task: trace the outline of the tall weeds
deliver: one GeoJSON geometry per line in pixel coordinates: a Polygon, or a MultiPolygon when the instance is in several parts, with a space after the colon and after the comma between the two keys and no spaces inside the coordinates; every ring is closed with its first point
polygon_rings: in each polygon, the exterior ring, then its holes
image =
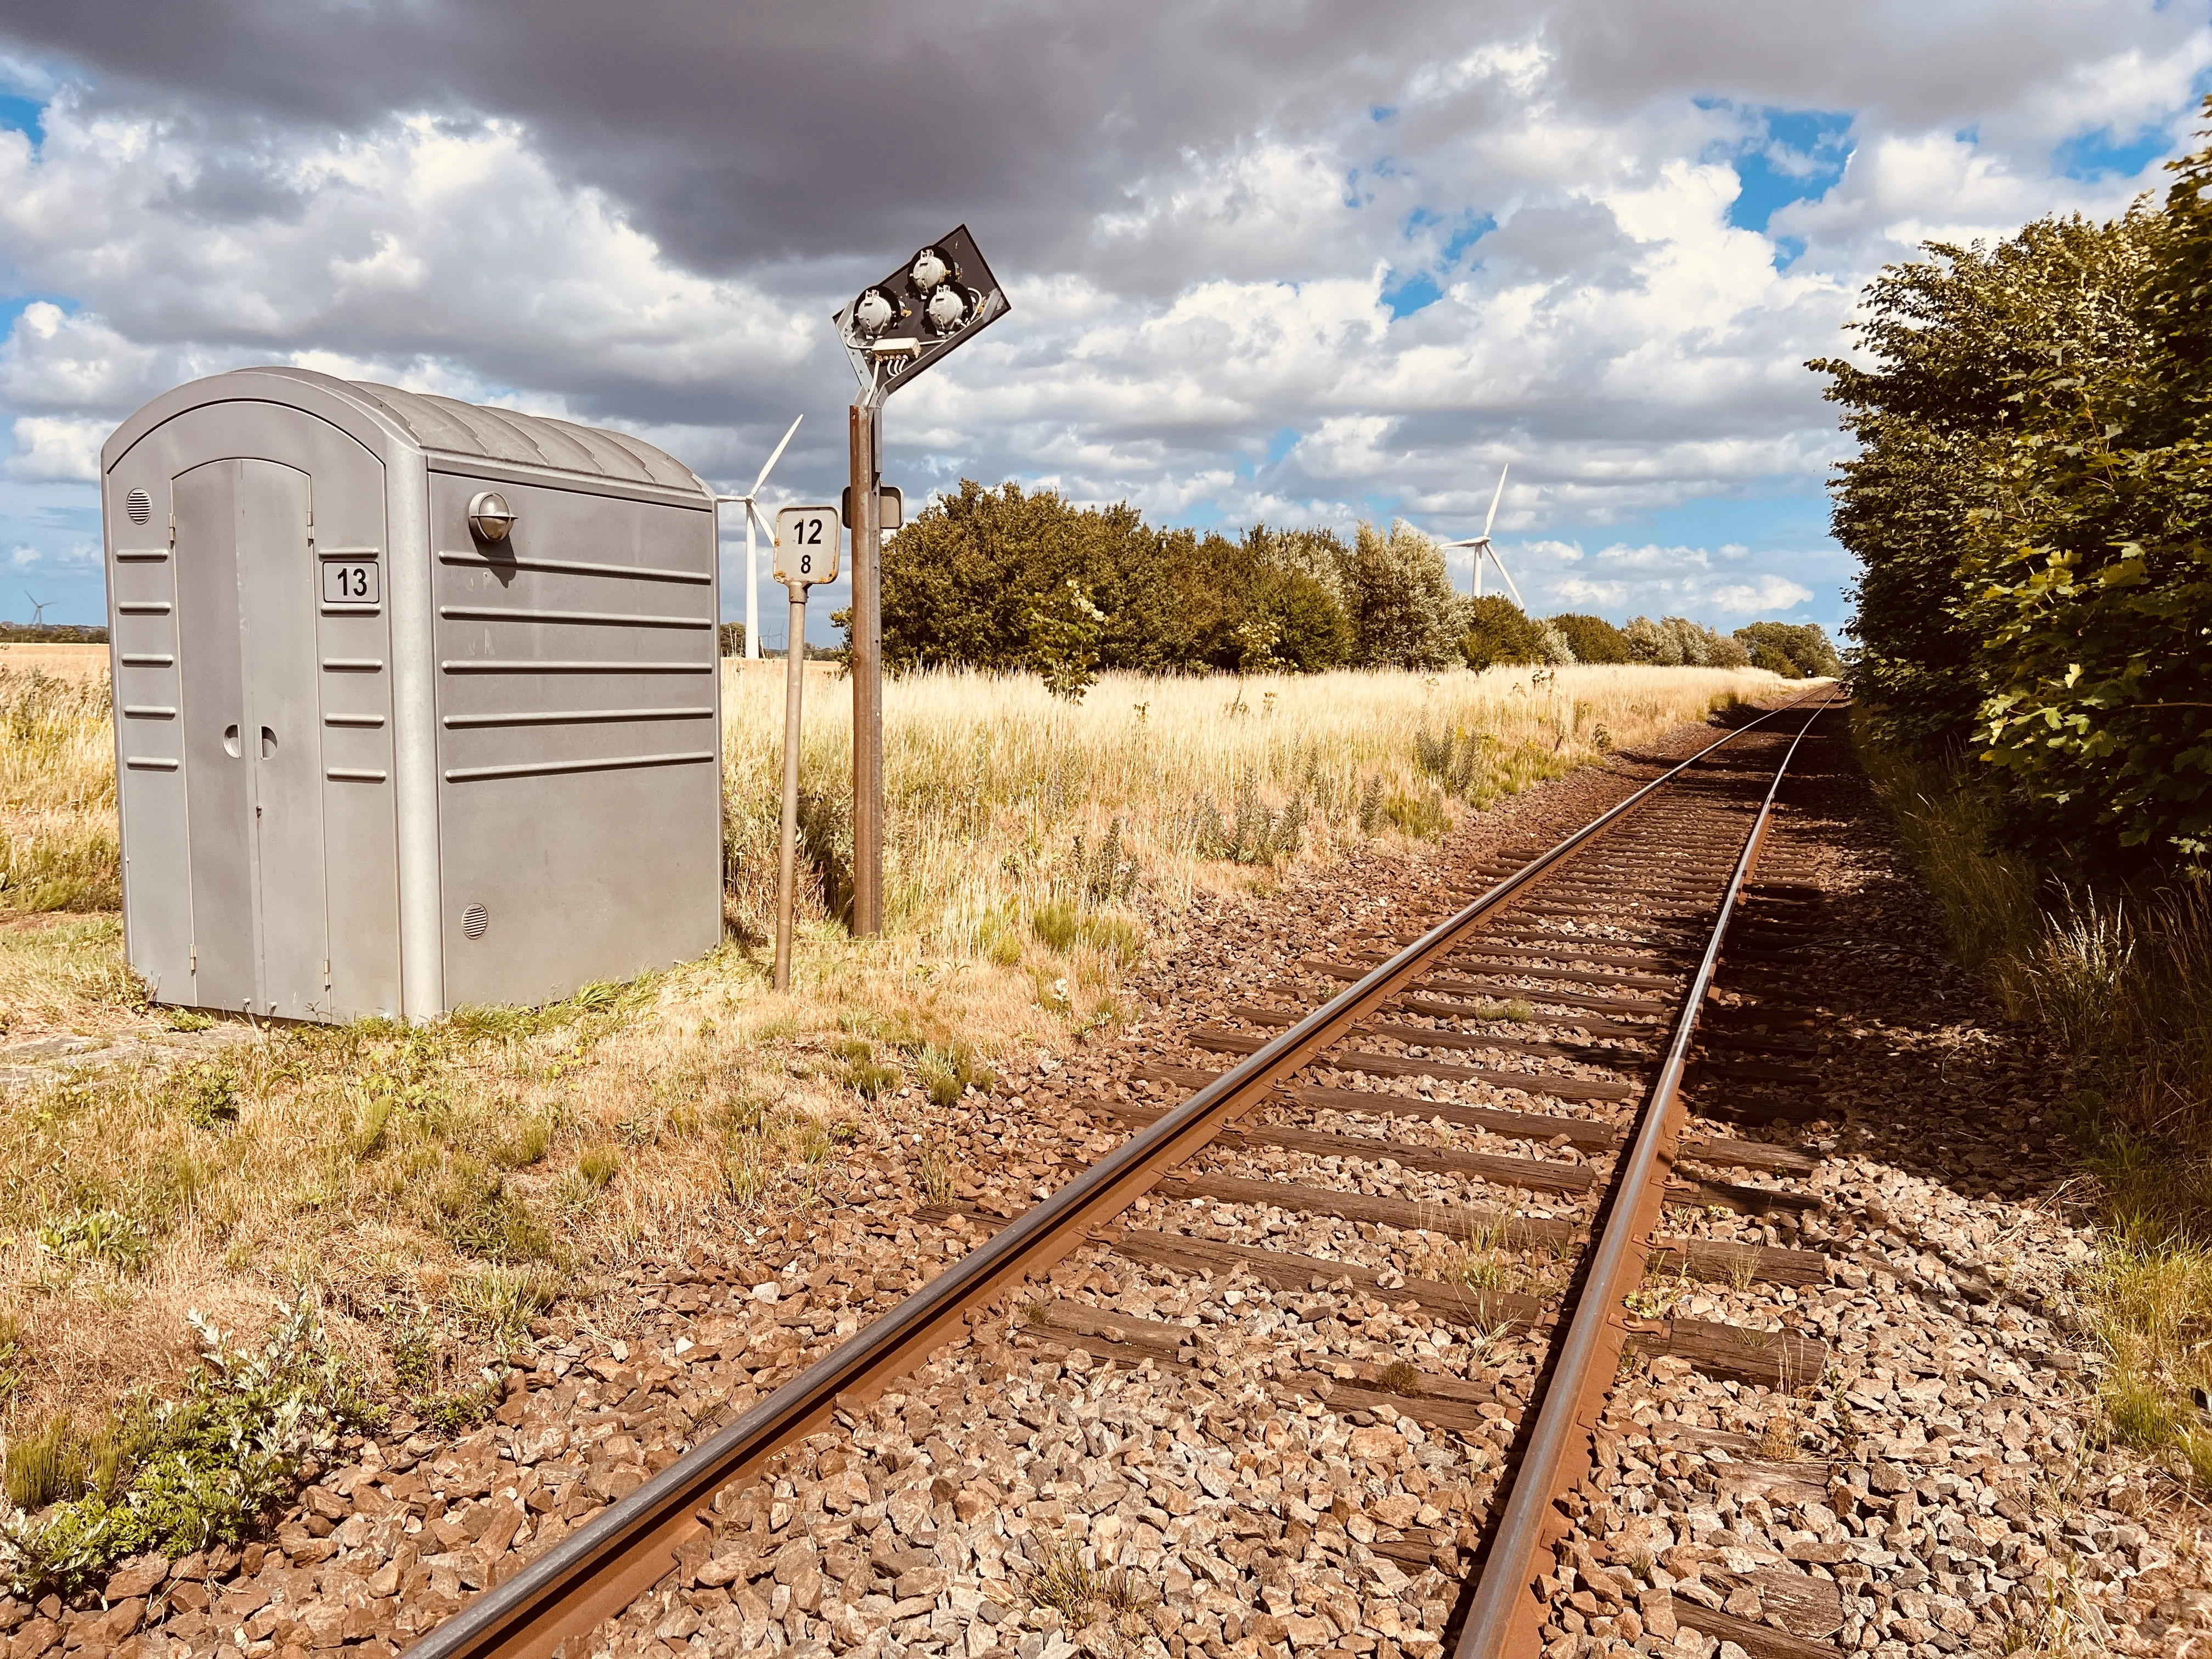
{"type": "MultiPolygon", "coordinates": [[[[1396,672],[1217,679],[1103,674],[1079,705],[1054,698],[1035,677],[933,671],[893,680],[885,696],[886,923],[953,956],[988,957],[1006,916],[1057,902],[1115,905],[1146,891],[1179,902],[1196,887],[1233,880],[1233,867],[1332,856],[1377,833],[1432,838],[1453,821],[1447,796],[1475,808],[1659,734],[1776,683],[1754,672],[1626,666],[1419,675],[1396,672]],[[1114,839],[1115,880],[1097,880],[1085,852],[1114,839]]],[[[783,724],[783,677],[728,666],[725,684],[725,832],[731,921],[741,933],[766,936],[774,900],[783,724]]],[[[822,675],[809,680],[802,768],[802,837],[811,915],[834,915],[849,877],[850,692],[848,682],[822,675]]]]}
{"type": "Polygon", "coordinates": [[[0,667],[0,908],[28,911],[113,909],[120,903],[119,859],[115,819],[114,752],[110,696],[105,680],[76,681],[0,667]]]}
{"type": "Polygon", "coordinates": [[[2014,1018],[2033,1024],[2068,1059],[2071,1135],[2099,1187],[2103,1237],[2099,1260],[2081,1286],[2093,1328],[2110,1358],[2101,1385],[2111,1433],[2203,1485],[2212,1485],[2212,1434],[2193,1399],[2212,1382],[2212,892],[2203,880],[2146,889],[2069,885],[2044,878],[2024,860],[1990,849],[1993,814],[1960,767],[1915,763],[1870,743],[1861,729],[1861,757],[1942,911],[1960,960],[1983,975],[2014,1018]]]}

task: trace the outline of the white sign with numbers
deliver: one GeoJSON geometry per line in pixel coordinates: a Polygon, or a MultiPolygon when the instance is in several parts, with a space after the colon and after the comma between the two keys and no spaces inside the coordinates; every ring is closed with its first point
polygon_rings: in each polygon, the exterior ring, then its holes
{"type": "Polygon", "coordinates": [[[775,573],[776,580],[787,585],[809,586],[832,581],[837,576],[841,524],[839,509],[836,505],[784,507],[777,514],[775,573]]]}
{"type": "Polygon", "coordinates": [[[323,602],[326,605],[376,605],[380,603],[378,565],[372,562],[327,560],[322,565],[323,602]]]}

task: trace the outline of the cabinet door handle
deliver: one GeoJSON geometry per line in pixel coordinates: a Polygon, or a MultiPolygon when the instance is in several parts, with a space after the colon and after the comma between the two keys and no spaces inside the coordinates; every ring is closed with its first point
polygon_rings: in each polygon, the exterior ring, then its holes
{"type": "Polygon", "coordinates": [[[260,728],[261,750],[263,757],[266,758],[274,756],[278,747],[276,735],[270,727],[264,726],[260,728]]]}

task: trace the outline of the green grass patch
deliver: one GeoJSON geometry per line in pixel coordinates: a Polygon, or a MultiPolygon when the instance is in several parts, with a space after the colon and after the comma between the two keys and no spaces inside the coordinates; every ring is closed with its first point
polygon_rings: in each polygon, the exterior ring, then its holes
{"type": "Polygon", "coordinates": [[[82,1436],[62,1421],[10,1449],[6,1480],[19,1510],[0,1530],[0,1577],[18,1596],[77,1592],[97,1583],[117,1561],[155,1551],[173,1559],[216,1544],[241,1542],[264,1525],[297,1494],[302,1462],[332,1448],[341,1432],[373,1420],[356,1373],[331,1346],[311,1309],[304,1302],[274,1330],[258,1352],[238,1348],[206,1319],[191,1316],[202,1346],[202,1364],[174,1401],[134,1401],[100,1433],[82,1436]],[[48,1507],[37,1515],[24,1499],[36,1494],[48,1507]]]}

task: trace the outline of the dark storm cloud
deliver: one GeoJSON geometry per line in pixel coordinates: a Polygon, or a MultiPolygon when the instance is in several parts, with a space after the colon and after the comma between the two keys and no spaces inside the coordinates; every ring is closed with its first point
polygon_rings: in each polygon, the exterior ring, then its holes
{"type": "Polygon", "coordinates": [[[393,108],[446,109],[523,119],[567,170],[612,192],[670,252],[701,267],[858,255],[927,238],[963,216],[989,221],[1000,246],[1027,261],[1060,261],[1081,246],[1088,214],[1117,204],[1127,185],[1189,147],[1219,145],[1302,104],[1357,101],[1392,83],[1431,27],[1410,7],[1395,19],[1392,63],[1368,58],[1353,44],[1372,21],[1364,11],[1312,5],[927,6],[521,3],[521,0],[388,8],[192,0],[155,7],[106,0],[13,21],[18,40],[95,70],[114,98],[254,111],[303,127],[372,128],[393,108]]]}
{"type": "Polygon", "coordinates": [[[810,414],[782,477],[835,477],[850,384],[825,313],[910,247],[965,220],[1018,294],[1015,315],[893,403],[892,455],[918,480],[1017,474],[1170,514],[1344,517],[1397,501],[1471,511],[1505,454],[1526,483],[1506,521],[1613,521],[1699,496],[1817,488],[1837,436],[1802,360],[1832,348],[1858,283],[1925,236],[1996,234],[2054,208],[2108,211],[2131,185],[2053,178],[2053,146],[2081,131],[2185,131],[2191,84],[2212,60],[2202,12],[2131,0],[1947,0],[1933,3],[1664,0],[1461,3],[814,4],[81,0],[0,13],[0,78],[11,55],[56,86],[36,148],[0,129],[0,272],[33,307],[0,342],[0,421],[11,421],[17,479],[84,477],[103,431],[153,388],[245,361],[292,361],[643,430],[711,473],[744,482],[796,409],[810,414]],[[1735,157],[1764,143],[1772,111],[1826,111],[1849,124],[1847,173],[1764,215],[1806,251],[1778,270],[1774,241],[1729,224],[1735,157]]]}

